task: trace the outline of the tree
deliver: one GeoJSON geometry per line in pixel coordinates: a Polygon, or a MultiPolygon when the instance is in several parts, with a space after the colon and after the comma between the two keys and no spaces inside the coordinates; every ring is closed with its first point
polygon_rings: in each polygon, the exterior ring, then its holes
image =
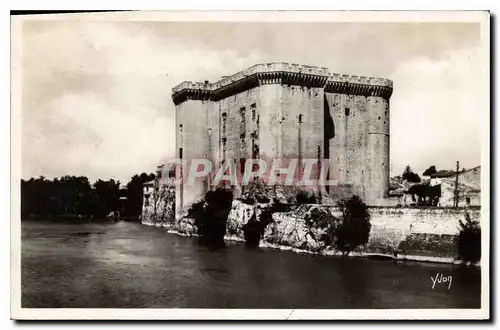
{"type": "Polygon", "coordinates": [[[338,218],[334,216],[328,211],[315,208],[309,213],[305,215],[305,221],[309,229],[310,235],[314,237],[314,235],[311,230],[312,227],[321,228],[325,231],[318,239],[326,246],[331,246],[335,241],[338,226],[340,222],[338,218]]]}
{"type": "Polygon", "coordinates": [[[127,188],[126,192],[127,202],[125,209],[125,214],[126,216],[138,219],[142,211],[143,197],[143,187],[144,183],[151,181],[155,179],[155,175],[151,173],[152,174],[141,173],[143,174],[132,176],[131,180],[127,184],[127,188]]]}
{"type": "Polygon", "coordinates": [[[93,215],[100,218],[104,217],[110,212],[118,210],[119,206],[119,190],[120,182],[112,179],[105,181],[98,179],[94,184],[94,189],[92,198],[93,202],[92,209],[93,207],[93,215]]]}
{"type": "Polygon", "coordinates": [[[402,176],[403,180],[405,180],[412,183],[418,183],[422,181],[418,175],[419,174],[414,173],[411,169],[409,165],[408,164],[405,168],[405,169],[402,176]]]}
{"type": "Polygon", "coordinates": [[[309,191],[300,190],[297,194],[296,196],[296,200],[298,204],[317,204],[316,197],[313,192],[309,191]]]}
{"type": "Polygon", "coordinates": [[[88,178],[81,176],[66,176],[49,180],[42,176],[37,179],[32,178],[29,180],[21,180],[21,209],[22,217],[34,216],[45,217],[76,216],[87,216],[89,208],[88,205],[91,187],[88,178]]]}
{"type": "Polygon", "coordinates": [[[426,176],[430,176],[436,173],[437,173],[436,167],[433,165],[431,166],[427,169],[424,171],[423,175],[426,176]]]}
{"type": "Polygon", "coordinates": [[[357,247],[361,245],[365,245],[368,241],[371,228],[370,219],[366,204],[357,196],[354,196],[349,199],[341,201],[340,206],[342,210],[342,222],[337,228],[335,235],[336,237],[335,246],[343,255],[347,255],[357,247]]]}
{"type": "Polygon", "coordinates": [[[270,201],[269,197],[267,197],[269,193],[266,189],[266,186],[259,180],[254,180],[243,186],[243,190],[242,195],[240,199],[247,204],[260,203],[269,203],[270,201]]]}
{"type": "Polygon", "coordinates": [[[478,262],[481,258],[481,230],[480,225],[478,221],[473,221],[467,212],[465,215],[465,222],[459,220],[460,230],[457,243],[459,259],[466,263],[472,264],[478,262]]]}
{"type": "Polygon", "coordinates": [[[88,177],[80,176],[71,176],[67,175],[51,180],[44,177],[34,178],[27,180],[21,180],[21,210],[22,218],[33,217],[48,218],[73,217],[92,217],[103,218],[110,212],[121,209],[119,198],[127,197],[124,207],[124,211],[127,216],[137,218],[142,211],[143,193],[143,184],[154,179],[156,175],[143,173],[139,175],[134,175],[128,183],[127,188],[123,196],[119,188],[120,182],[113,180],[97,180],[91,188],[88,177]]]}
{"type": "Polygon", "coordinates": [[[200,240],[201,243],[213,246],[217,246],[224,245],[224,237],[226,233],[226,226],[229,214],[232,206],[233,196],[233,192],[230,190],[222,188],[217,188],[216,190],[207,192],[205,196],[205,200],[194,204],[191,207],[188,211],[188,216],[194,218],[200,240]]]}
{"type": "Polygon", "coordinates": [[[258,218],[258,220],[254,209],[254,214],[248,222],[244,225],[242,229],[243,229],[246,245],[250,247],[258,247],[260,240],[264,234],[266,227],[273,221],[272,214],[278,212],[284,212],[289,211],[289,205],[281,203],[278,199],[274,199],[271,203],[263,207],[258,218]]]}
{"type": "Polygon", "coordinates": [[[254,212],[252,216],[248,221],[243,227],[244,236],[245,240],[246,246],[251,247],[258,247],[259,245],[260,239],[263,233],[264,228],[262,227],[261,223],[257,219],[256,213],[255,209],[254,212]]]}

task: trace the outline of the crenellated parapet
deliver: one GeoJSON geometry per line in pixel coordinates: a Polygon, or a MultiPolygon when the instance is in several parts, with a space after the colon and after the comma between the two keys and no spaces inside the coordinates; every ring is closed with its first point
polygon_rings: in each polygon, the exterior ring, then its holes
{"type": "Polygon", "coordinates": [[[327,68],[285,63],[267,63],[255,65],[245,70],[214,83],[184,82],[173,88],[172,97],[175,104],[179,104],[188,99],[205,100],[212,100],[216,101],[261,85],[276,84],[302,86],[313,88],[324,88],[325,92],[336,93],[341,93],[389,98],[392,94],[393,84],[391,80],[380,78],[346,75],[330,73],[327,68]]]}
{"type": "Polygon", "coordinates": [[[184,82],[173,88],[173,92],[172,96],[173,100],[176,105],[190,99],[195,100],[211,100],[213,92],[211,84],[207,83],[193,82],[184,82]]]}
{"type": "Polygon", "coordinates": [[[386,86],[371,85],[345,82],[332,81],[328,81],[325,87],[325,92],[332,93],[348,94],[352,95],[373,96],[382,97],[387,99],[391,96],[393,91],[392,87],[386,86]]]}
{"type": "Polygon", "coordinates": [[[359,76],[335,74],[331,74],[328,78],[325,88],[325,92],[369,96],[378,96],[388,98],[392,95],[393,87],[393,82],[389,79],[359,76]]]}

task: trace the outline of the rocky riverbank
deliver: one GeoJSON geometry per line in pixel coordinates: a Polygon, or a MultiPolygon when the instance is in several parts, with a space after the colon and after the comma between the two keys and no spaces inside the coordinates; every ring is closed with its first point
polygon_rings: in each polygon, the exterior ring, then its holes
{"type": "MultiPolygon", "coordinates": [[[[400,208],[369,208],[371,228],[369,239],[366,245],[355,250],[349,255],[356,256],[450,263],[457,263],[457,251],[455,241],[458,234],[458,221],[464,218],[466,211],[474,221],[480,219],[480,209],[400,208]]],[[[340,255],[340,253],[324,239],[327,234],[328,227],[320,221],[311,221],[327,213],[340,220],[341,214],[339,208],[310,204],[295,205],[285,212],[276,212],[272,214],[272,220],[265,228],[259,243],[260,247],[326,255],[340,255]]],[[[262,211],[266,209],[266,204],[249,205],[235,199],[228,217],[225,240],[245,242],[245,226],[256,211],[256,218],[260,218],[262,211]]],[[[172,233],[187,236],[197,236],[197,230],[194,219],[185,217],[176,221],[163,222],[161,226],[166,228],[172,233]]]]}

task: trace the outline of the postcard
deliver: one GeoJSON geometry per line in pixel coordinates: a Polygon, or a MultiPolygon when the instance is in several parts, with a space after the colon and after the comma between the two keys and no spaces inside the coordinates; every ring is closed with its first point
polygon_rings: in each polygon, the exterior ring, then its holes
{"type": "Polygon", "coordinates": [[[490,316],[490,19],[489,11],[271,11],[225,12],[133,11],[19,15],[11,16],[12,175],[11,180],[11,318],[21,320],[87,319],[136,320],[264,319],[269,320],[409,320],[488,320],[490,316]]]}

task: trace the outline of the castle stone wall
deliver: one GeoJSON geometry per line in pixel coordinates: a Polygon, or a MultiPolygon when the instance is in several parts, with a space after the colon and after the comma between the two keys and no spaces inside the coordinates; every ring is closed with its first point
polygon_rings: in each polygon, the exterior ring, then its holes
{"type": "MultiPolygon", "coordinates": [[[[340,184],[342,194],[357,194],[369,205],[381,205],[388,193],[389,179],[389,99],[392,93],[392,82],[386,79],[333,74],[329,73],[328,69],[287,63],[267,63],[257,65],[215,83],[202,83],[184,82],[173,89],[172,99],[176,105],[177,123],[177,151],[182,146],[184,159],[203,157],[216,161],[231,160],[241,174],[241,162],[256,155],[269,159],[293,158],[299,160],[298,173],[304,168],[300,161],[305,159],[330,160],[329,177],[340,184]]],[[[202,195],[209,189],[209,182],[199,182],[194,186],[183,185],[176,190],[179,196],[176,204],[183,209],[202,195]]],[[[313,179],[318,177],[320,168],[316,166],[312,174],[313,179]]],[[[333,187],[330,197],[334,199],[339,189],[333,187]]],[[[241,189],[236,186],[236,197],[241,189]]]]}

